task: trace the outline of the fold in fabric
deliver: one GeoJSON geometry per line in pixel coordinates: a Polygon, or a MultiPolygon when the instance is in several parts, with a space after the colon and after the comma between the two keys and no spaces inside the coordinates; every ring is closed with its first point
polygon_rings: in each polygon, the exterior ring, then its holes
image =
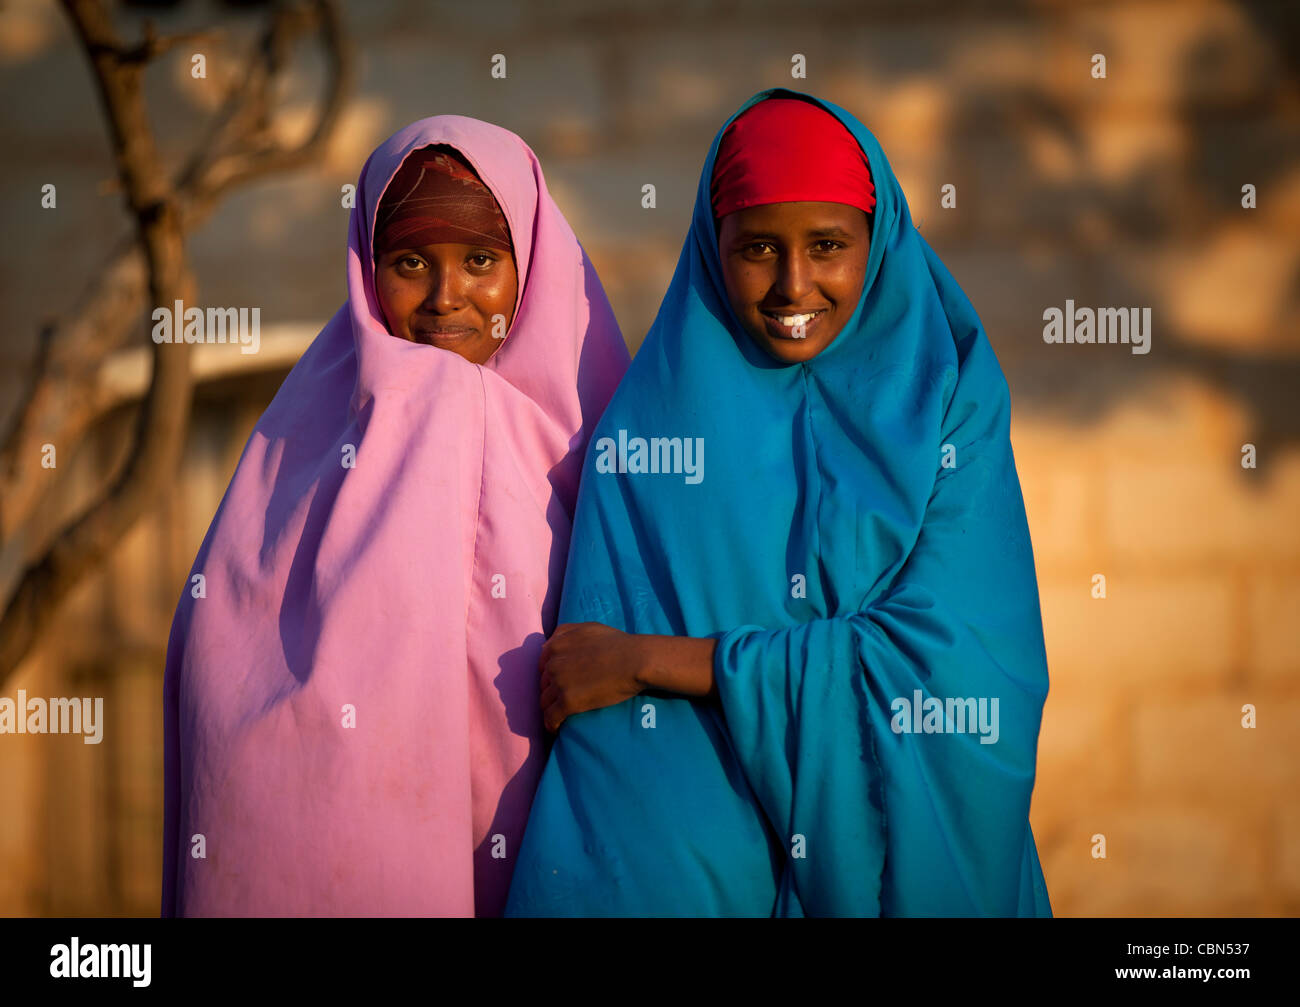
{"type": "MultiPolygon", "coordinates": [[[[629,632],[716,638],[717,701],[647,692],[614,707],[573,715],[561,727],[540,781],[512,882],[506,915],[695,916],[1049,916],[1050,907],[1028,819],[1047,669],[1032,549],[1010,442],[1008,386],[974,308],[913,225],[902,191],[876,139],[847,111],[818,100],[852,132],[869,160],[877,196],[863,298],[831,345],[805,364],[780,366],[752,343],[727,303],[708,193],[720,132],[703,167],[690,234],[658,317],[596,430],[584,472],[560,613],[561,622],[598,621],[629,632]],[[696,484],[670,473],[598,471],[600,438],[699,437],[706,464],[696,484]]],[[[770,95],[814,98],[779,88],[758,94],[737,113],[770,95]]]]}
{"type": "Polygon", "coordinates": [[[296,364],[255,428],[196,559],[171,627],[164,686],[165,782],[163,916],[500,915],[544,751],[536,669],[543,637],[553,629],[581,462],[590,431],[627,365],[627,351],[593,267],[548,192],[535,154],[513,133],[463,116],[419,120],[380,145],[361,170],[346,253],[348,299],[296,364]],[[481,367],[443,349],[392,337],[375,297],[372,243],[377,203],[407,154],[431,144],[448,144],[462,153],[497,198],[513,236],[520,295],[503,346],[481,367]]]}

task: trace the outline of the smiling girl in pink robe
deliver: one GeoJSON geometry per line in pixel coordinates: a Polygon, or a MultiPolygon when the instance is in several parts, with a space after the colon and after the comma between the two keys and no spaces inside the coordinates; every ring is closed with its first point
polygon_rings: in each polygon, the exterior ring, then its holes
{"type": "Polygon", "coordinates": [[[589,436],[629,360],[596,272],[549,194],[535,155],[516,135],[460,116],[437,116],[410,125],[375,150],[362,170],[351,215],[347,261],[348,299],[301,358],[256,426],[198,554],[173,621],[165,674],[164,916],[401,915],[500,915],[544,754],[538,687],[538,652],[555,622],[578,479],[589,436]],[[376,294],[373,238],[379,201],[407,156],[432,144],[453,147],[492,193],[508,225],[518,282],[515,310],[500,347],[481,365],[443,347],[394,337],[376,294]]]}

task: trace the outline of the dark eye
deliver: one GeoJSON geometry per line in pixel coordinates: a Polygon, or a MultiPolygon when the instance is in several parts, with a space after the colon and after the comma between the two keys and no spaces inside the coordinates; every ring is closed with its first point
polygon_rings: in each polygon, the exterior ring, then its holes
{"type": "Polygon", "coordinates": [[[496,258],[488,253],[480,251],[471,255],[468,260],[471,264],[480,269],[485,269],[495,262],[496,258]]]}
{"type": "Polygon", "coordinates": [[[841,243],[831,239],[823,239],[814,246],[820,251],[827,252],[838,250],[843,247],[841,243]]]}
{"type": "Polygon", "coordinates": [[[744,247],[743,251],[747,254],[752,255],[762,255],[770,251],[774,252],[775,250],[771,243],[764,241],[754,242],[744,247]]]}
{"type": "Polygon", "coordinates": [[[420,269],[424,266],[423,260],[414,255],[404,255],[393,264],[399,269],[406,271],[412,271],[420,269]]]}

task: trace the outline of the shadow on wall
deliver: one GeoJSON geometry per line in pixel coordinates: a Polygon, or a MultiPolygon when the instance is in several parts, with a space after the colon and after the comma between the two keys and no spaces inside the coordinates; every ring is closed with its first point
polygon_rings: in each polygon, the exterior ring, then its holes
{"type": "MultiPolygon", "coordinates": [[[[981,206],[952,226],[938,211],[933,243],[975,302],[1006,371],[1018,409],[1087,429],[1119,403],[1146,392],[1153,378],[1189,374],[1242,405],[1253,420],[1247,438],[1263,452],[1300,444],[1300,415],[1293,391],[1300,386],[1300,340],[1284,329],[1300,312],[1300,120],[1297,88],[1300,8],[1277,4],[1241,6],[1241,32],[1224,39],[1208,21],[1174,58],[1179,80],[1162,96],[1132,100],[1120,94],[1092,97],[1088,82],[1067,95],[1030,83],[989,83],[952,90],[953,107],[941,149],[963,151],[946,166],[977,194],[981,206]],[[1062,307],[1069,298],[1081,307],[1150,307],[1153,321],[1150,355],[1133,354],[1128,346],[1057,346],[1044,343],[1036,305],[1062,307]],[[1259,209],[1243,207],[1243,185],[1254,185],[1259,209]]],[[[1119,63],[1108,69],[1115,86],[1119,63]]]]}

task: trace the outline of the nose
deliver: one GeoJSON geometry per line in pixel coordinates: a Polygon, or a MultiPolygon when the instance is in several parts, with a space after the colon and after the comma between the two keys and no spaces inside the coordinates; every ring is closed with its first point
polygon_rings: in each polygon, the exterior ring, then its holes
{"type": "Polygon", "coordinates": [[[789,253],[781,256],[778,265],[778,270],[774,290],[781,297],[792,304],[796,304],[803,300],[812,290],[812,272],[810,264],[801,256],[789,253]]]}
{"type": "Polygon", "coordinates": [[[424,310],[430,313],[441,315],[454,313],[465,305],[465,284],[461,271],[448,263],[440,262],[432,262],[429,271],[429,286],[423,306],[424,310]]]}

